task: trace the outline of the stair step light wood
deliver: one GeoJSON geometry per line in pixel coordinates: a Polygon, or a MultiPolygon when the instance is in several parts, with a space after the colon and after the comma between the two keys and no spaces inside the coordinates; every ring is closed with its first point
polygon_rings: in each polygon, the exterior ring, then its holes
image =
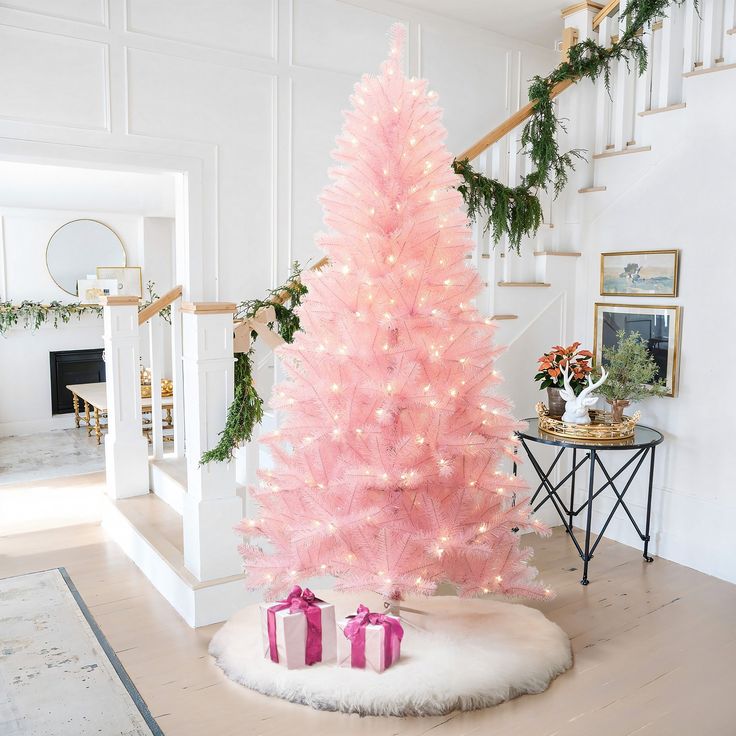
{"type": "Polygon", "coordinates": [[[594,186],[590,187],[586,187],[578,189],[578,193],[586,194],[587,193],[591,193],[602,192],[607,190],[607,186],[594,186]]]}
{"type": "Polygon", "coordinates": [[[518,315],[512,314],[500,314],[496,315],[492,315],[490,320],[496,321],[513,320],[518,319],[518,315]]]}
{"type": "Polygon", "coordinates": [[[658,108],[654,108],[647,110],[642,111],[637,114],[642,117],[656,114],[668,112],[676,110],[685,109],[687,105],[683,102],[670,105],[666,107],[658,108]]]}
{"type": "Polygon", "coordinates": [[[594,160],[618,156],[651,151],[651,146],[647,145],[647,146],[625,148],[624,150],[608,151],[593,155],[594,160]]]}
{"type": "Polygon", "coordinates": [[[718,63],[713,66],[706,68],[697,68],[690,72],[683,73],[683,78],[688,78],[725,70],[736,69],[736,63],[724,64],[726,63],[718,63]]]}
{"type": "Polygon", "coordinates": [[[502,281],[498,281],[498,287],[520,287],[543,288],[551,287],[551,283],[540,282],[502,281]]]}

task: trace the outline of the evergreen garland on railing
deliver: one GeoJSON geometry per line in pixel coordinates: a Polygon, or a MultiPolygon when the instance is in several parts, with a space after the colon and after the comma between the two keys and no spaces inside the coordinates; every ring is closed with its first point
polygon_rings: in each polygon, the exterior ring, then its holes
{"type": "Polygon", "coordinates": [[[560,131],[565,131],[564,122],[556,114],[551,94],[555,85],[568,80],[575,82],[585,78],[595,81],[602,77],[607,90],[610,90],[611,62],[624,61],[628,66],[633,62],[640,75],[646,70],[648,61],[646,48],[641,36],[645,26],[665,16],[669,5],[680,5],[686,0],[630,0],[620,16],[626,19],[626,29],[609,49],[588,38],[570,47],[567,60],[562,62],[546,77],[534,76],[529,89],[529,99],[534,102],[534,111],[524,126],[521,137],[522,153],[529,155],[534,171],[522,177],[519,186],[511,187],[474,171],[467,159],[453,161],[453,169],[464,178],[458,189],[463,195],[470,219],[486,216],[484,232],[490,230],[496,244],[507,235],[510,248],[519,253],[522,237],[535,235],[543,221],[542,207],[539,198],[540,190],[552,190],[556,198],[564,188],[576,160],[584,157],[580,149],[561,153],[557,138],[560,131]]]}
{"type": "MultiPolygon", "coordinates": [[[[254,427],[263,420],[263,400],[256,389],[253,376],[253,358],[255,341],[258,336],[255,331],[251,331],[251,346],[249,352],[236,354],[234,370],[234,399],[227,411],[226,423],[217,445],[203,454],[199,463],[204,464],[214,461],[228,462],[233,459],[235,449],[251,439],[254,427]]],[[[301,303],[303,297],[307,292],[307,288],[299,278],[302,270],[298,262],[295,262],[289,280],[285,285],[270,291],[264,299],[252,299],[238,304],[235,319],[252,319],[263,307],[274,307],[276,321],[267,324],[270,329],[275,327],[285,342],[291,343],[300,326],[299,318],[295,310],[301,303]]]]}

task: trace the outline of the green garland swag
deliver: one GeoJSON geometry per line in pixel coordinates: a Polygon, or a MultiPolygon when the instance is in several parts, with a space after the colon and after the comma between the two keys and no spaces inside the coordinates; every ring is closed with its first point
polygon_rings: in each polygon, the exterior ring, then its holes
{"type": "Polygon", "coordinates": [[[474,221],[479,216],[487,216],[483,232],[491,231],[495,243],[508,236],[509,248],[519,254],[522,237],[535,235],[543,221],[542,207],[539,198],[539,191],[552,189],[556,198],[564,188],[576,161],[583,158],[583,150],[573,150],[561,153],[557,139],[558,132],[566,130],[564,121],[557,117],[550,92],[558,83],[568,80],[577,82],[585,78],[595,81],[602,76],[606,89],[610,91],[611,62],[623,61],[630,67],[633,60],[639,75],[646,70],[648,61],[646,48],[641,38],[643,27],[664,16],[670,4],[680,5],[686,0],[630,0],[620,15],[627,20],[626,29],[609,49],[589,38],[570,47],[567,60],[562,62],[546,77],[534,76],[529,89],[529,99],[534,102],[534,112],[524,126],[521,137],[522,152],[530,157],[534,170],[522,178],[520,186],[510,187],[474,171],[467,159],[453,161],[453,169],[464,179],[458,188],[464,198],[470,219],[474,221]]]}
{"type": "MultiPolygon", "coordinates": [[[[36,330],[50,320],[54,328],[58,328],[60,323],[67,324],[74,315],[79,319],[85,314],[93,314],[100,318],[103,313],[103,306],[92,304],[64,303],[53,301],[47,304],[28,300],[16,304],[9,301],[0,302],[0,335],[4,335],[8,330],[17,325],[36,330]]],[[[140,304],[139,311],[143,310],[159,297],[155,288],[155,282],[149,280],[147,284],[148,300],[140,304]]],[[[171,305],[160,311],[161,317],[170,324],[171,305]]]]}
{"type": "MultiPolygon", "coordinates": [[[[203,454],[200,460],[200,465],[215,461],[228,462],[233,459],[235,449],[251,439],[254,427],[263,420],[263,400],[258,393],[253,380],[253,362],[254,344],[257,338],[257,333],[251,330],[251,347],[248,353],[237,353],[234,370],[234,397],[227,414],[225,427],[220,434],[220,439],[217,445],[203,454]]],[[[292,343],[295,334],[300,328],[300,320],[294,309],[301,304],[303,296],[307,293],[307,288],[299,278],[302,270],[298,262],[295,262],[289,280],[284,286],[271,290],[264,299],[252,299],[239,304],[236,311],[235,319],[244,319],[253,318],[260,309],[266,307],[274,307],[276,321],[268,324],[269,328],[273,330],[275,324],[278,332],[286,343],[292,343]]]]}

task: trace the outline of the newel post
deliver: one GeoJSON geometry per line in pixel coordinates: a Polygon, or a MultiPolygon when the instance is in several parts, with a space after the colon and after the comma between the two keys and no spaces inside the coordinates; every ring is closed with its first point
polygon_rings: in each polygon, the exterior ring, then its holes
{"type": "Polygon", "coordinates": [[[139,348],[138,297],[110,296],[104,299],[104,337],[108,431],[105,438],[106,482],[107,493],[113,500],[147,494],[149,490],[148,455],[148,444],[142,433],[140,376],[139,369],[139,348]]]}
{"type": "Polygon", "coordinates": [[[212,462],[205,465],[199,463],[202,454],[216,445],[224,425],[228,408],[232,400],[234,387],[233,322],[235,303],[201,302],[182,304],[184,401],[187,477],[187,489],[183,513],[185,567],[201,581],[238,574],[242,571],[237,549],[238,541],[233,528],[243,517],[242,500],[236,493],[235,463],[212,462]]]}

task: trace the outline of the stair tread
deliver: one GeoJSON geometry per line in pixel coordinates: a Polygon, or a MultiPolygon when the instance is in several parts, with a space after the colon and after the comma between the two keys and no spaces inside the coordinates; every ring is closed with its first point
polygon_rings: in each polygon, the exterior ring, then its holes
{"type": "Polygon", "coordinates": [[[651,151],[651,146],[647,145],[648,146],[634,147],[629,147],[622,150],[608,151],[594,155],[593,158],[598,159],[613,157],[651,151]]]}
{"type": "Polygon", "coordinates": [[[595,186],[591,187],[586,187],[578,189],[578,193],[592,193],[606,191],[608,187],[604,186],[595,186]]]}
{"type": "Polygon", "coordinates": [[[642,117],[671,111],[682,109],[686,108],[686,103],[682,102],[681,103],[677,103],[664,107],[658,108],[654,108],[647,110],[639,112],[638,115],[642,117]]]}
{"type": "Polygon", "coordinates": [[[714,65],[706,68],[697,68],[690,72],[683,73],[683,77],[687,78],[730,69],[736,69],[736,63],[724,64],[726,63],[718,63],[714,65]]]}
{"type": "Polygon", "coordinates": [[[505,320],[511,320],[518,319],[518,315],[512,314],[499,314],[497,315],[492,315],[490,319],[496,321],[505,320]]]}
{"type": "Polygon", "coordinates": [[[499,281],[497,286],[506,287],[549,287],[552,285],[550,283],[542,282],[518,281],[499,281]]]}
{"type": "Polygon", "coordinates": [[[573,257],[581,257],[581,252],[565,251],[558,251],[542,250],[540,251],[535,251],[534,254],[536,256],[550,256],[573,257]]]}
{"type": "Polygon", "coordinates": [[[154,494],[150,493],[145,495],[109,502],[116,509],[161,558],[188,587],[195,590],[230,581],[243,579],[243,575],[238,575],[206,581],[200,581],[185,567],[183,548],[183,528],[182,517],[154,494]]]}

